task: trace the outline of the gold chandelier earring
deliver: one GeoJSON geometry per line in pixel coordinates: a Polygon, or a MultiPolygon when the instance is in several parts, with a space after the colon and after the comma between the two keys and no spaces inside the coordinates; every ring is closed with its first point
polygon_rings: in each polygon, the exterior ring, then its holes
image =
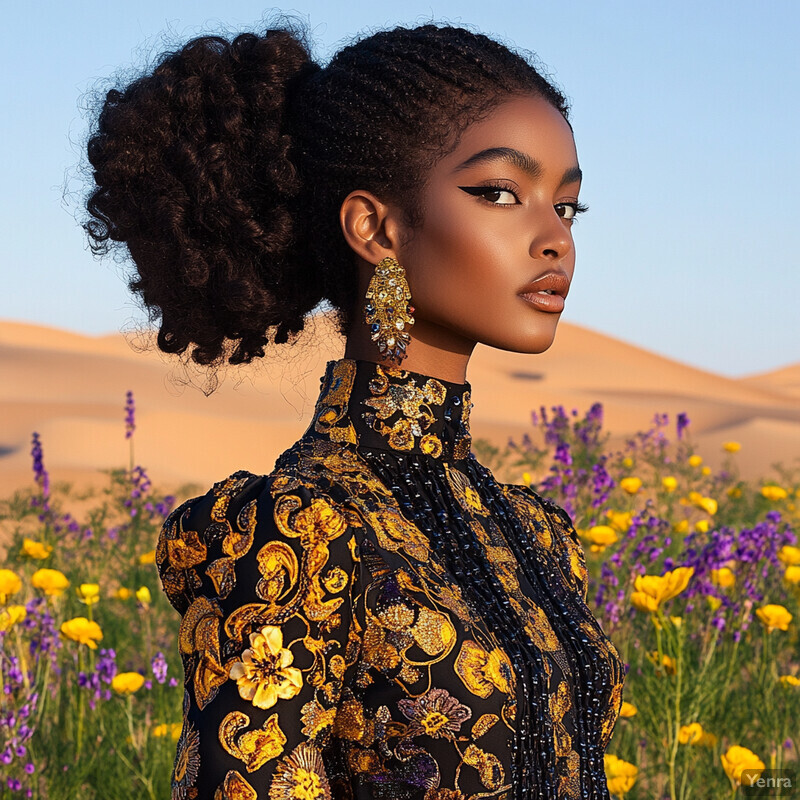
{"type": "Polygon", "coordinates": [[[370,326],[371,339],[376,342],[381,355],[397,363],[406,357],[406,348],[410,341],[408,330],[414,323],[414,319],[411,315],[415,309],[408,302],[411,296],[404,269],[394,257],[386,256],[376,266],[365,296],[366,302],[364,307],[366,323],[370,326]]]}

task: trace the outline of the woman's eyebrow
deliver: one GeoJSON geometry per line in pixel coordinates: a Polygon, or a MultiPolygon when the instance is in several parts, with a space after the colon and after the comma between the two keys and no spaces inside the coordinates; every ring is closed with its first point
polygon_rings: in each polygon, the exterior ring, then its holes
{"type": "MultiPolygon", "coordinates": [[[[533,179],[539,179],[544,171],[541,163],[526,153],[513,148],[504,147],[486,148],[471,156],[455,168],[453,172],[458,172],[477,165],[499,161],[508,163],[527,173],[533,179]]],[[[582,171],[577,165],[567,169],[563,174],[560,185],[577,182],[582,179],[582,171]]]]}

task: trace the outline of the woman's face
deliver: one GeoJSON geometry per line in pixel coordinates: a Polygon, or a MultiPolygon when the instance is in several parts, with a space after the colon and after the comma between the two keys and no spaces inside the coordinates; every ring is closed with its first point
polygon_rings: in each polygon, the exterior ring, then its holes
{"type": "Polygon", "coordinates": [[[561,311],[547,311],[522,296],[537,289],[529,284],[547,271],[561,272],[571,281],[576,263],[572,229],[580,185],[580,173],[572,131],[560,112],[542,98],[531,95],[510,99],[465,130],[456,149],[434,165],[420,199],[423,221],[398,250],[398,260],[405,267],[415,310],[412,337],[451,351],[467,352],[478,342],[509,351],[538,354],[551,346],[561,311]]]}

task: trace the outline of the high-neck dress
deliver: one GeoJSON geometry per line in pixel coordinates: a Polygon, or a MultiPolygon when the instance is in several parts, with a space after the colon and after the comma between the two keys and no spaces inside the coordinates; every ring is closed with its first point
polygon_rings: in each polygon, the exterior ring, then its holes
{"type": "Polygon", "coordinates": [[[568,513],[527,486],[499,483],[470,451],[470,386],[366,361],[343,359],[328,363],[311,424],[299,441],[280,456],[269,476],[239,471],[172,511],[159,534],[156,560],[164,591],[181,617],[178,645],[184,668],[183,722],[172,775],[172,800],[433,800],[609,798],[602,759],[619,713],[624,673],[621,657],[586,603],[587,575],[582,548],[568,513]]]}

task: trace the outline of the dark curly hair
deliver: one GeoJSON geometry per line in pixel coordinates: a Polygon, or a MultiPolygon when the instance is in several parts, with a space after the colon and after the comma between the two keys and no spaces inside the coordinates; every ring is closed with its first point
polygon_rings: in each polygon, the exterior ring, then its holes
{"type": "Polygon", "coordinates": [[[340,230],[339,211],[343,199],[356,188],[366,189],[402,208],[412,229],[422,220],[417,200],[429,167],[455,147],[464,129],[510,95],[536,93],[568,117],[566,97],[527,58],[483,35],[458,27],[427,24],[413,28],[399,27],[369,35],[341,49],[324,68],[312,59],[303,31],[292,25],[233,36],[202,35],[160,58],[155,67],[125,86],[107,91],[86,148],[95,183],[86,203],[89,216],[85,226],[94,254],[105,253],[113,243],[124,243],[137,270],[128,287],[140,295],[152,321],[161,319],[157,342],[162,352],[183,354],[192,343],[191,359],[199,365],[241,364],[262,356],[269,341],[284,343],[304,328],[304,318],[324,299],[338,312],[339,330],[345,334],[358,299],[356,261],[340,230]]]}

